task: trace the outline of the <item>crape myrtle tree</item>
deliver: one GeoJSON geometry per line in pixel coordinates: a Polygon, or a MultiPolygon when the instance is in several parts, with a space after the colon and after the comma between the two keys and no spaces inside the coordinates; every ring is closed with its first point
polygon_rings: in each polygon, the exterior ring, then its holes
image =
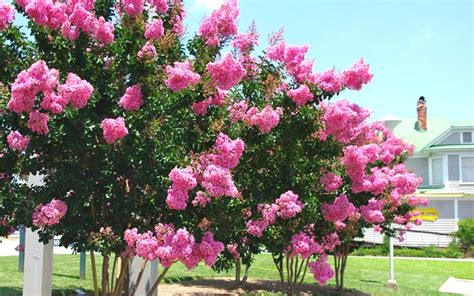
{"type": "Polygon", "coordinates": [[[419,180],[400,164],[411,149],[379,125],[366,124],[366,110],[345,101],[329,104],[327,100],[344,89],[358,90],[373,77],[362,59],[340,74],[333,69],[320,73],[312,73],[313,62],[305,59],[308,46],[287,46],[280,31],[274,34],[265,53],[258,58],[250,55],[259,40],[253,24],[247,33],[238,33],[236,22],[239,14],[236,1],[227,1],[202,22],[196,35],[184,41],[184,10],[182,1],[152,0],[95,1],[91,0],[50,1],[18,0],[14,5],[0,4],[1,72],[1,202],[0,213],[1,229],[4,233],[20,223],[38,230],[42,241],[48,241],[54,235],[61,235],[61,244],[91,254],[95,295],[134,295],[137,285],[125,293],[128,263],[135,255],[144,258],[138,282],[148,261],[158,259],[164,268],[149,294],[154,291],[172,264],[180,262],[190,269],[202,262],[219,270],[243,263],[248,271],[253,255],[265,249],[271,252],[285,289],[290,294],[297,293],[308,267],[321,285],[335,275],[327,262],[327,255],[361,234],[362,227],[375,225],[387,232],[392,221],[405,225],[409,220],[407,213],[419,200],[405,197],[413,192],[419,180]],[[28,18],[28,31],[11,24],[16,11],[28,18]],[[102,281],[98,284],[95,254],[103,255],[102,281]],[[43,176],[41,184],[25,184],[24,179],[32,175],[43,176]]]}

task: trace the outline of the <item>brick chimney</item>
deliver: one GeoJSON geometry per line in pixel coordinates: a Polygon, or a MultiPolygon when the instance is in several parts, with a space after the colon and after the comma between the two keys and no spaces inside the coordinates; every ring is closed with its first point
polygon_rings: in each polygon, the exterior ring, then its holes
{"type": "Polygon", "coordinates": [[[418,122],[417,120],[418,126],[418,130],[422,131],[426,131],[427,129],[427,104],[425,99],[422,95],[418,100],[417,105],[417,116],[418,122]]]}

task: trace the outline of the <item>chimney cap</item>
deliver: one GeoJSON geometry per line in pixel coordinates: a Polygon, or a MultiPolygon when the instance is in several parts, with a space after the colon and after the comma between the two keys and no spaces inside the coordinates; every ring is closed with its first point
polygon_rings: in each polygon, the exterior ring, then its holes
{"type": "Polygon", "coordinates": [[[419,100],[424,101],[426,101],[424,96],[420,96],[419,99],[419,100]]]}

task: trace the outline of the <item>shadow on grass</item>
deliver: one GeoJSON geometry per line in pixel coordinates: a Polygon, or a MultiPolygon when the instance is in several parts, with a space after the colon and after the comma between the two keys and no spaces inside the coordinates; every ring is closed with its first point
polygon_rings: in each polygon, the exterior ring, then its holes
{"type": "Polygon", "coordinates": [[[368,280],[361,279],[358,281],[362,282],[369,283],[384,284],[380,281],[368,280]]]}
{"type": "Polygon", "coordinates": [[[78,280],[81,278],[78,276],[69,275],[65,274],[53,273],[52,275],[56,277],[63,277],[73,279],[78,280]]]}
{"type": "Polygon", "coordinates": [[[166,276],[163,280],[163,282],[167,284],[172,284],[179,283],[185,281],[192,281],[201,280],[205,278],[198,276],[174,276],[168,278],[166,276]]]}
{"type": "MultiPolygon", "coordinates": [[[[236,286],[232,278],[215,278],[213,279],[200,279],[196,280],[182,281],[176,284],[171,284],[168,289],[165,288],[166,284],[161,287],[164,288],[162,295],[192,295],[196,296],[201,295],[282,295],[281,286],[280,282],[275,280],[265,280],[251,279],[242,287],[236,287],[236,286]],[[182,289],[183,293],[178,292],[182,289]]],[[[301,291],[303,295],[351,295],[364,296],[371,295],[357,290],[345,290],[341,292],[336,290],[334,287],[324,287],[313,284],[301,284],[301,291]]]]}
{"type": "Polygon", "coordinates": [[[9,296],[22,295],[22,290],[18,288],[6,287],[0,287],[0,296],[9,296]]]}

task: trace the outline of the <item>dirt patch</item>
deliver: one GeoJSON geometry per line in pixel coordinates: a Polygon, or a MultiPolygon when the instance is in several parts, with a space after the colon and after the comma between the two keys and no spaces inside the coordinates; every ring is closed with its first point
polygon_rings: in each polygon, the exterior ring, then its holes
{"type": "MultiPolygon", "coordinates": [[[[196,296],[205,295],[217,295],[221,296],[228,295],[243,295],[247,293],[251,293],[257,295],[261,293],[270,292],[276,293],[281,292],[280,281],[249,279],[247,283],[242,287],[235,287],[235,285],[232,278],[215,278],[213,279],[209,279],[186,281],[182,281],[178,283],[162,284],[159,287],[159,291],[158,295],[163,295],[167,296],[176,295],[192,295],[196,296]]],[[[315,284],[311,285],[302,285],[302,291],[301,295],[369,295],[358,291],[347,291],[338,294],[333,288],[327,287],[321,287],[315,284]]]]}

